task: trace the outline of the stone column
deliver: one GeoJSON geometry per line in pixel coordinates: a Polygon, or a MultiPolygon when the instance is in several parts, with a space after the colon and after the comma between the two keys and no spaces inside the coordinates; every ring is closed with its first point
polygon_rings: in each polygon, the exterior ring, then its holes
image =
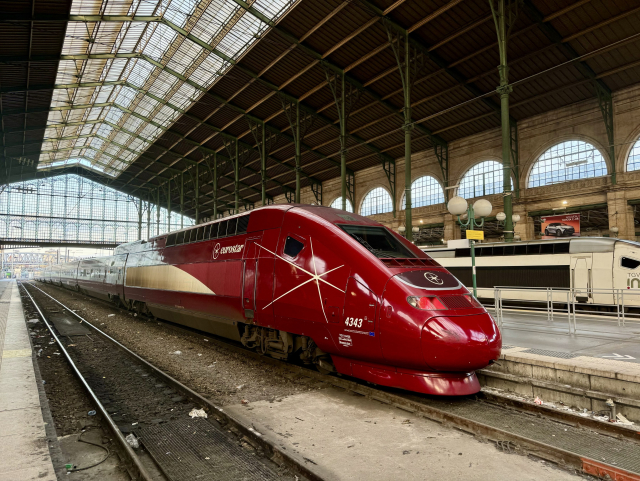
{"type": "Polygon", "coordinates": [[[449,214],[444,215],[444,241],[452,240],[461,239],[461,233],[460,226],[457,221],[457,217],[449,214]]]}
{"type": "Polygon", "coordinates": [[[527,213],[523,205],[515,205],[514,208],[514,214],[520,215],[520,221],[515,225],[514,230],[514,234],[520,236],[520,240],[524,241],[527,240],[534,240],[533,223],[533,219],[527,216],[527,213]]]}
{"type": "Polygon", "coordinates": [[[618,238],[629,240],[635,240],[635,227],[633,213],[633,208],[627,204],[625,192],[621,190],[615,190],[607,192],[607,199],[609,219],[609,227],[619,227],[618,238]]]}

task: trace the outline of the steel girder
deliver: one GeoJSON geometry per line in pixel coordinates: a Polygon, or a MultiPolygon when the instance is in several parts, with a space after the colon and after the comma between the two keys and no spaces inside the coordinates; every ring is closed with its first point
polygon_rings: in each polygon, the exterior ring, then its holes
{"type": "MultiPolygon", "coordinates": [[[[96,82],[73,84],[62,84],[54,86],[54,89],[67,89],[87,87],[93,87],[105,85],[120,85],[143,93],[156,101],[173,109],[186,116],[198,124],[209,128],[222,135],[235,139],[236,137],[229,134],[225,133],[219,128],[205,122],[197,117],[190,115],[184,110],[153,94],[148,91],[121,80],[122,81],[102,82],[96,82]]],[[[242,109],[231,104],[221,97],[211,93],[194,82],[188,81],[181,75],[175,72],[175,76],[201,91],[206,95],[211,97],[215,100],[234,109],[251,120],[262,122],[261,120],[248,114],[242,109]]],[[[89,108],[93,106],[97,107],[113,105],[124,111],[141,119],[159,128],[166,129],[158,124],[155,124],[145,117],[129,109],[108,102],[101,104],[88,104],[80,106],[56,107],[49,110],[67,110],[89,108]]],[[[320,152],[302,143],[307,150],[337,165],[340,164],[320,152]]],[[[284,134],[277,129],[265,123],[265,127],[295,143],[294,137],[284,134]]],[[[272,157],[268,157],[273,161],[294,171],[297,169],[272,157]]],[[[313,182],[321,182],[300,169],[301,174],[308,178],[313,182]]],[[[150,62],[159,68],[165,68],[159,63],[150,62]]],[[[202,144],[189,141],[199,147],[204,148],[202,144]]],[[[139,57],[149,61],[149,57],[143,55],[139,57]]],[[[184,140],[188,141],[190,140],[183,136],[184,140]]],[[[180,135],[175,132],[174,135],[180,135]]]]}
{"type": "MultiPolygon", "coordinates": [[[[48,21],[74,21],[91,23],[104,21],[123,22],[129,21],[144,22],[158,22],[166,25],[196,44],[242,71],[268,88],[287,96],[293,101],[299,101],[295,98],[283,92],[275,85],[265,80],[252,71],[242,66],[230,57],[209,45],[163,17],[127,16],[79,16],[70,16],[64,20],[55,18],[48,21]]],[[[173,75],[199,90],[208,94],[207,90],[157,61],[141,53],[110,53],[108,54],[87,54],[55,56],[39,56],[28,59],[23,56],[9,57],[0,57],[0,63],[5,62],[35,61],[44,60],[76,60],[126,58],[141,58],[147,60],[155,66],[173,75]]],[[[373,91],[364,87],[359,81],[347,76],[356,87],[366,91],[388,108],[395,111],[395,107],[383,100],[373,91]]],[[[271,20],[241,1],[243,8],[248,7],[248,12],[255,16],[259,15],[259,19],[281,33],[271,20]]],[[[301,108],[332,126],[333,121],[301,102],[301,108]]],[[[349,134],[353,139],[373,150],[378,154],[388,156],[379,149],[358,136],[349,134]]],[[[245,111],[223,99],[216,99],[237,110],[244,115],[245,111]]],[[[316,58],[321,58],[320,54],[303,46],[305,50],[313,51],[316,58]]],[[[336,65],[330,64],[332,68],[339,69],[336,65]]],[[[296,38],[295,42],[301,46],[296,38]]],[[[289,34],[292,39],[296,37],[289,34]]]]}
{"type": "MultiPolygon", "coordinates": [[[[586,78],[590,80],[596,92],[606,129],[609,143],[609,152],[611,159],[611,179],[613,184],[616,184],[616,169],[615,146],[613,114],[612,91],[607,85],[583,59],[576,62],[577,68],[586,78]]],[[[580,58],[578,52],[568,43],[563,41],[563,37],[545,18],[531,0],[522,0],[526,11],[530,19],[536,23],[545,36],[563,52],[571,61],[580,58]]]]}
{"type": "MultiPolygon", "coordinates": [[[[269,19],[263,14],[242,0],[232,0],[237,4],[261,21],[269,25],[274,31],[310,56],[324,65],[330,68],[337,74],[343,75],[343,68],[324,58],[322,54],[311,48],[302,44],[295,36],[276,23],[269,19]]],[[[379,94],[365,86],[359,81],[348,74],[344,74],[345,81],[358,89],[372,96],[376,101],[395,114],[404,121],[404,116],[402,112],[398,112],[397,108],[383,99],[379,94]]],[[[423,126],[422,127],[425,133],[429,136],[433,143],[447,142],[442,139],[432,134],[430,130],[423,126]]],[[[381,152],[376,152],[385,156],[389,156],[381,152]]],[[[380,11],[381,17],[385,14],[380,11]]]]}
{"type": "MultiPolygon", "coordinates": [[[[141,115],[136,112],[112,102],[107,102],[95,106],[112,106],[120,110],[136,117],[168,133],[179,137],[186,142],[191,144],[204,151],[211,153],[217,152],[215,150],[204,147],[199,143],[188,138],[177,132],[163,126],[146,117],[141,115]]],[[[202,125],[231,139],[238,140],[235,136],[223,132],[218,128],[186,113],[184,110],[144,90],[124,82],[123,85],[136,90],[142,91],[146,95],[163,104],[177,111],[202,125]]],[[[102,122],[117,131],[122,131],[133,137],[137,138],[146,142],[147,140],[136,134],[106,120],[102,122]]],[[[50,110],[65,110],[82,109],[87,108],[87,105],[55,107],[50,110]]],[[[280,165],[295,171],[295,169],[287,164],[268,155],[268,158],[280,165]]],[[[301,170],[301,173],[315,183],[322,182],[301,170]]],[[[242,143],[243,148],[255,150],[251,145],[242,143]]],[[[271,180],[282,187],[286,185],[267,177],[267,180],[271,180]]],[[[181,159],[192,162],[197,162],[180,155],[181,159]]],[[[102,140],[116,144],[115,142],[101,137],[102,140]]],[[[131,151],[137,155],[144,156],[140,152],[131,151]]],[[[256,174],[257,172],[248,167],[244,167],[256,174]]]]}
{"type": "MultiPolygon", "coordinates": [[[[53,153],[58,151],[79,150],[87,149],[98,152],[113,158],[116,156],[100,150],[90,145],[84,145],[82,146],[78,146],[68,147],[46,151],[42,151],[42,153],[53,153]]],[[[198,162],[187,158],[182,159],[193,165],[198,165],[198,162]]],[[[177,173],[182,173],[183,171],[169,167],[167,170],[177,173]]],[[[241,183],[243,187],[260,192],[247,184],[241,183]]],[[[125,146],[114,142],[117,146],[133,152],[135,152],[125,146]]],[[[107,139],[96,134],[90,136],[106,141],[107,139]]],[[[145,183],[133,189],[132,193],[136,192],[140,188],[147,182],[142,181],[145,183]]],[[[148,157],[144,154],[141,154],[141,157],[146,159],[153,160],[152,158],[148,157]]],[[[129,180],[123,185],[132,185],[129,180]]],[[[176,177],[165,178],[165,180],[172,180],[176,177]]],[[[106,166],[105,164],[101,164],[97,161],[93,160],[99,165],[106,166]]],[[[156,177],[162,178],[160,173],[156,177]]],[[[228,176],[224,175],[222,176],[228,179],[228,176]]],[[[80,136],[77,138],[84,137],[86,136],[80,136]]]]}

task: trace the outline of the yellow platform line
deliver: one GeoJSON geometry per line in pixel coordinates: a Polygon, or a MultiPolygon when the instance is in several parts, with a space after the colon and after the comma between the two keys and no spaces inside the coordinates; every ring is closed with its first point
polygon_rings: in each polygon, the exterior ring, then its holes
{"type": "Polygon", "coordinates": [[[32,353],[32,349],[19,349],[17,350],[7,350],[3,351],[2,355],[2,359],[9,358],[30,357],[32,353]]]}

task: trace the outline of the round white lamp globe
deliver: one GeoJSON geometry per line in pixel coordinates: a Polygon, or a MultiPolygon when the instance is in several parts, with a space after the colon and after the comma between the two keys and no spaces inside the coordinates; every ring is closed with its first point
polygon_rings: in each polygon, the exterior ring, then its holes
{"type": "Polygon", "coordinates": [[[503,212],[499,212],[496,216],[496,218],[497,220],[502,222],[503,221],[506,219],[506,214],[503,212]]]}
{"type": "Polygon", "coordinates": [[[484,199],[480,199],[473,204],[474,212],[476,217],[486,217],[490,215],[492,210],[492,205],[488,200],[484,199]]]}
{"type": "Polygon", "coordinates": [[[399,226],[398,228],[398,232],[403,233],[404,233],[406,229],[405,226],[399,226]]]}
{"type": "Polygon", "coordinates": [[[461,215],[467,211],[468,205],[467,201],[463,198],[459,196],[455,196],[449,201],[447,205],[448,211],[453,215],[461,215]]]}
{"type": "Polygon", "coordinates": [[[614,226],[609,229],[613,234],[614,232],[614,234],[619,232],[619,228],[616,226],[614,226]]]}
{"type": "Polygon", "coordinates": [[[412,229],[413,234],[414,233],[418,233],[419,232],[419,228],[414,226],[412,229]]]}
{"type": "Polygon", "coordinates": [[[520,215],[516,214],[514,214],[513,213],[512,218],[513,223],[516,223],[520,221],[521,219],[520,215]]]}

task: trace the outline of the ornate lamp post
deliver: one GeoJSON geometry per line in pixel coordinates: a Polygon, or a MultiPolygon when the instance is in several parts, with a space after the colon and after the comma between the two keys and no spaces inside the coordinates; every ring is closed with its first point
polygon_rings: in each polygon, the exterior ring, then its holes
{"type": "MultiPolygon", "coordinates": [[[[521,219],[520,215],[516,214],[511,215],[512,223],[512,229],[515,229],[515,226],[521,219]]],[[[507,215],[503,212],[499,212],[496,216],[496,218],[499,222],[503,223],[507,219],[507,215]]],[[[519,236],[514,235],[513,236],[513,240],[520,240],[519,236]]],[[[505,235],[505,241],[507,240],[505,235]]],[[[506,228],[506,224],[504,224],[505,226],[506,228]]]]}
{"type": "MultiPolygon", "coordinates": [[[[471,207],[463,197],[455,196],[448,202],[447,207],[450,213],[456,216],[460,225],[467,227],[467,239],[469,240],[472,266],[473,296],[477,298],[477,288],[476,273],[475,256],[474,239],[469,238],[470,233],[475,231],[475,227],[481,228],[484,224],[484,218],[490,214],[492,209],[491,203],[485,199],[479,199],[471,207]],[[466,220],[461,219],[461,217],[466,213],[466,220]],[[475,219],[476,215],[480,218],[479,222],[475,219]]],[[[483,235],[478,237],[483,239],[483,235]]]]}

